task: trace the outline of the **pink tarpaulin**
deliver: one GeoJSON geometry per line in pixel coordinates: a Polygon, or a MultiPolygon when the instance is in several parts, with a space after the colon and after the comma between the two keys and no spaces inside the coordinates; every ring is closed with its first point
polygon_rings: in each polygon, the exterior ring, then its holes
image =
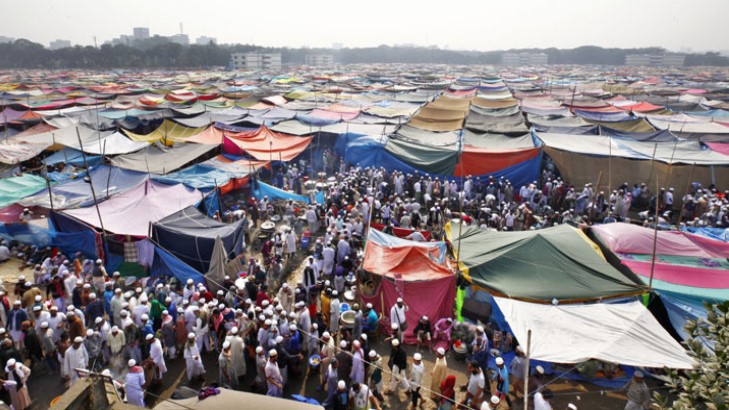
{"type": "Polygon", "coordinates": [[[406,344],[414,344],[416,340],[413,330],[422,316],[428,316],[432,323],[443,317],[452,317],[456,293],[456,275],[451,276],[429,281],[415,282],[407,282],[383,279],[373,296],[362,295],[363,303],[372,303],[374,310],[389,318],[390,309],[399,296],[410,307],[406,314],[408,328],[404,336],[406,344]]]}
{"type": "MultiPolygon", "coordinates": [[[[97,206],[103,221],[103,227],[106,231],[122,235],[141,236],[147,237],[150,223],[156,222],[171,214],[201,201],[203,197],[200,191],[185,186],[181,184],[168,185],[149,180],[128,191],[103,202],[97,206]]],[[[97,213],[96,207],[91,207],[61,211],[65,214],[100,229],[102,224],[97,213]]]]}
{"type": "Polygon", "coordinates": [[[347,121],[351,120],[355,118],[359,115],[359,112],[339,112],[329,111],[321,109],[316,109],[311,111],[310,116],[324,119],[333,120],[347,121]]]}
{"type": "Polygon", "coordinates": [[[274,160],[289,161],[295,158],[304,151],[311,142],[314,137],[297,137],[275,132],[264,126],[257,130],[248,132],[234,133],[226,133],[223,144],[224,150],[227,153],[238,155],[245,153],[258,160],[274,160]]]}
{"type": "MultiPolygon", "coordinates": [[[[729,271],[722,269],[701,268],[656,262],[653,272],[654,279],[673,284],[699,288],[716,289],[725,289],[729,283],[729,271]]],[[[651,262],[627,260],[622,260],[621,263],[629,268],[634,272],[646,278],[650,278],[651,272],[651,262]]]]}
{"type": "Polygon", "coordinates": [[[729,143],[713,142],[705,142],[705,143],[711,150],[719,153],[725,155],[729,156],[729,143]]]}
{"type": "MultiPolygon", "coordinates": [[[[729,243],[714,240],[696,235],[675,231],[658,231],[656,249],[656,254],[663,255],[694,257],[725,258],[729,257],[729,243]]],[[[649,255],[653,253],[654,230],[625,223],[616,223],[595,226],[590,228],[613,253],[636,254],[649,255]]]]}

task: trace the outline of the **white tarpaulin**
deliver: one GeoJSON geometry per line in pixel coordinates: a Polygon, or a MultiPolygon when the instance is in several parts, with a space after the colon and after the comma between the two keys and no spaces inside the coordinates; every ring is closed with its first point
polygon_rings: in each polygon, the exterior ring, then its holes
{"type": "Polygon", "coordinates": [[[523,346],[526,346],[528,331],[532,330],[531,343],[531,358],[556,363],[577,363],[592,359],[634,366],[661,368],[665,367],[679,369],[692,368],[694,363],[680,344],[674,340],[645,307],[638,301],[618,304],[556,305],[537,304],[495,297],[497,303],[510,327],[523,346]]]}

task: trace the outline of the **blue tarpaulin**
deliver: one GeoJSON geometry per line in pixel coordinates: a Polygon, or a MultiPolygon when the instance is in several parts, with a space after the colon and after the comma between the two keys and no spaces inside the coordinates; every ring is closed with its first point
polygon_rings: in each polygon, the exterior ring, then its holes
{"type": "Polygon", "coordinates": [[[722,241],[727,242],[729,241],[729,228],[701,228],[689,227],[685,227],[681,229],[687,232],[706,237],[713,239],[722,241]]]}
{"type": "MultiPolygon", "coordinates": [[[[83,155],[81,151],[67,147],[64,148],[46,157],[43,161],[48,165],[54,165],[60,163],[65,163],[80,167],[85,166],[83,155]]],[[[86,154],[86,161],[89,166],[98,165],[101,161],[101,156],[95,155],[90,155],[86,154]]]]}
{"type": "Polygon", "coordinates": [[[193,188],[202,189],[208,189],[227,184],[230,179],[229,173],[224,171],[203,165],[196,164],[175,172],[164,175],[156,175],[152,177],[155,180],[163,183],[172,185],[180,183],[193,188]]]}
{"type": "Polygon", "coordinates": [[[164,276],[177,278],[183,285],[189,279],[193,280],[195,284],[204,282],[204,278],[203,275],[188,265],[176,258],[168,252],[159,247],[155,247],[153,264],[151,270],[151,276],[153,277],[164,276]]]}
{"type": "MultiPolygon", "coordinates": [[[[260,199],[266,196],[271,200],[277,199],[298,201],[310,204],[311,202],[310,198],[307,196],[300,195],[279,189],[273,186],[267,184],[257,180],[252,186],[252,195],[259,199],[260,199]]],[[[316,203],[323,204],[325,201],[325,197],[323,192],[318,192],[316,195],[316,203]]]]}
{"type": "Polygon", "coordinates": [[[35,245],[40,248],[52,246],[59,248],[65,255],[72,255],[79,251],[89,258],[96,258],[97,254],[96,250],[95,233],[90,230],[68,233],[54,231],[52,224],[49,224],[49,230],[36,225],[21,223],[15,223],[13,224],[0,224],[0,237],[9,240],[15,240],[24,244],[35,245]]]}

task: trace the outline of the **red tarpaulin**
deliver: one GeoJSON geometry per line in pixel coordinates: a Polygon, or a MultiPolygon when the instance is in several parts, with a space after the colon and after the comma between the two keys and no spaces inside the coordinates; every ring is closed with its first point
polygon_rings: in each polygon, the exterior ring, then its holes
{"type": "Polygon", "coordinates": [[[522,162],[536,158],[540,152],[540,148],[530,148],[522,150],[500,151],[495,151],[468,145],[465,145],[462,153],[454,171],[454,176],[459,177],[464,177],[470,175],[480,175],[491,174],[522,162]]]}
{"type": "Polygon", "coordinates": [[[223,145],[225,153],[236,155],[241,155],[245,153],[259,160],[272,160],[291,161],[303,152],[311,142],[314,137],[297,137],[271,131],[268,127],[263,126],[257,130],[248,132],[234,133],[226,133],[223,145]]]}
{"type": "Polygon", "coordinates": [[[440,256],[437,248],[385,246],[370,240],[366,247],[363,265],[363,270],[379,275],[391,278],[401,278],[405,281],[426,281],[454,275],[445,265],[438,263],[434,260],[440,256]]]}
{"type": "Polygon", "coordinates": [[[705,143],[711,150],[719,153],[725,155],[729,156],[729,143],[713,142],[705,142],[705,143]]]}

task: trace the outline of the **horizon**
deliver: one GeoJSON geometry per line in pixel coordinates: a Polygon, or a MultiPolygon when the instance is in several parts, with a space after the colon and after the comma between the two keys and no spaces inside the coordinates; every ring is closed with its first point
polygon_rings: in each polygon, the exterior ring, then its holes
{"type": "Polygon", "coordinates": [[[24,2],[3,2],[0,6],[3,15],[12,16],[0,30],[0,35],[17,39],[24,38],[48,47],[52,40],[69,40],[73,45],[94,46],[94,36],[98,46],[122,35],[131,35],[134,27],[148,27],[151,35],[171,36],[183,32],[193,45],[199,36],[214,37],[219,44],[251,44],[263,47],[316,48],[331,48],[338,42],[345,48],[368,48],[382,45],[395,46],[435,47],[457,51],[507,51],[511,49],[571,49],[584,46],[625,49],[655,47],[678,53],[728,52],[729,46],[724,42],[723,16],[729,15],[729,3],[718,0],[701,0],[699,6],[687,8],[679,4],[667,4],[658,0],[633,1],[614,0],[607,9],[603,4],[573,0],[552,1],[522,0],[516,13],[509,4],[471,3],[465,0],[452,1],[447,11],[429,4],[389,3],[377,0],[356,11],[344,10],[335,0],[319,0],[302,10],[300,3],[289,0],[278,1],[275,9],[264,4],[248,4],[228,0],[216,2],[216,7],[200,9],[199,4],[188,2],[129,0],[123,3],[85,0],[69,0],[62,3],[28,0],[24,2]]]}

